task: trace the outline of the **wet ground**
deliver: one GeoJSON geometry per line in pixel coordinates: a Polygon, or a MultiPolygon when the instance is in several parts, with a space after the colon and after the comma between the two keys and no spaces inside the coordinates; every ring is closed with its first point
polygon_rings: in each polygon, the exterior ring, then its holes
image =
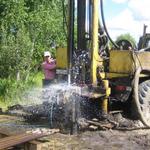
{"type": "MultiPolygon", "coordinates": [[[[140,130],[126,131],[122,131],[114,130],[110,129],[110,130],[103,131],[99,130],[95,131],[79,131],[81,132],[75,135],[65,134],[60,133],[54,134],[48,137],[43,138],[43,140],[45,139],[51,142],[51,149],[56,150],[102,150],[100,149],[107,150],[111,149],[114,150],[149,150],[150,148],[150,130],[140,130]]],[[[9,133],[14,134],[18,133],[35,129],[43,128],[47,128],[49,126],[44,126],[44,124],[40,123],[35,124],[37,125],[28,124],[22,117],[18,117],[6,115],[0,115],[0,131],[3,131],[9,133]]]]}
{"type": "Polygon", "coordinates": [[[109,130],[105,131],[87,131],[82,133],[75,136],[73,136],[58,134],[53,135],[52,138],[54,141],[56,149],[59,145],[63,146],[60,148],[68,150],[72,149],[81,150],[90,150],[88,149],[95,150],[102,150],[100,149],[107,150],[111,150],[109,149],[116,150],[149,150],[150,148],[150,130],[142,131],[144,130],[134,131],[127,131],[125,132],[113,130],[109,130]]]}

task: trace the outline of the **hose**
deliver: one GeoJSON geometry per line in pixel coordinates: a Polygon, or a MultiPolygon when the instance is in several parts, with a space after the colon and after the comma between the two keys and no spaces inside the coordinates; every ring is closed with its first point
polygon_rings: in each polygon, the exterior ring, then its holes
{"type": "Polygon", "coordinates": [[[150,73],[150,69],[146,67],[141,67],[143,68],[139,67],[136,71],[135,73],[134,80],[133,91],[134,101],[136,105],[138,114],[139,114],[140,119],[145,126],[149,129],[150,129],[150,123],[149,123],[146,121],[144,115],[143,117],[143,113],[140,107],[139,96],[138,92],[139,84],[139,77],[141,72],[144,71],[149,71],[150,73]]]}
{"type": "Polygon", "coordinates": [[[108,32],[105,22],[104,14],[103,7],[103,0],[100,0],[100,4],[101,14],[102,21],[104,28],[105,31],[107,36],[112,44],[116,47],[115,48],[119,49],[119,47],[111,38],[108,32]]]}

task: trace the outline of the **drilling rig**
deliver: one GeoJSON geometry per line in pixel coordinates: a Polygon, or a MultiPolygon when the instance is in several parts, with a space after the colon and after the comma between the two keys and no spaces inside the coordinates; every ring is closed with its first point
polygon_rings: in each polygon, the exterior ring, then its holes
{"type": "Polygon", "coordinates": [[[117,102],[121,103],[123,109],[131,110],[131,111],[145,126],[150,127],[150,52],[146,51],[137,51],[133,48],[129,41],[125,40],[117,44],[113,42],[111,38],[108,33],[105,22],[103,10],[103,0],[68,0],[68,15],[67,20],[68,31],[67,35],[68,41],[67,48],[58,48],[56,53],[57,67],[56,73],[57,73],[59,79],[63,80],[67,80],[69,84],[75,84],[81,88],[81,96],[86,97],[93,102],[98,100],[99,104],[101,104],[100,110],[102,115],[107,115],[113,109],[112,106],[113,103],[117,102]],[[114,48],[110,50],[108,43],[112,41],[114,48]],[[126,105],[122,105],[127,102],[128,101],[130,105],[124,106],[126,105]]]}
{"type": "Polygon", "coordinates": [[[138,44],[138,50],[150,51],[150,33],[147,33],[146,31],[147,25],[144,24],[143,33],[143,34],[140,38],[138,44]]]}

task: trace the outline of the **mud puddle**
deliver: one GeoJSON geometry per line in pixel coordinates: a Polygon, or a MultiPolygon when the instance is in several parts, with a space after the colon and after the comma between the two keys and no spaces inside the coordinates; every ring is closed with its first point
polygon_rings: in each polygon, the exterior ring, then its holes
{"type": "Polygon", "coordinates": [[[26,120],[22,117],[18,116],[10,115],[1,114],[0,117],[0,133],[3,133],[7,135],[10,135],[22,133],[28,131],[29,131],[40,128],[48,128],[48,126],[45,122],[45,124],[41,122],[31,123],[33,124],[26,122],[26,120]]]}

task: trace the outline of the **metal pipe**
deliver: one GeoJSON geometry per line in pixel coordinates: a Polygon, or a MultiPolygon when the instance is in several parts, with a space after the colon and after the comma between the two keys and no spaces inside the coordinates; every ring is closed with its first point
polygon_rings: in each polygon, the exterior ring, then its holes
{"type": "Polygon", "coordinates": [[[103,115],[109,114],[108,113],[108,99],[110,95],[111,91],[111,89],[109,87],[109,81],[107,80],[103,80],[103,84],[106,91],[106,94],[103,100],[102,101],[102,111],[103,115]]]}
{"type": "Polygon", "coordinates": [[[99,12],[98,14],[99,10],[98,12],[99,4],[98,6],[99,0],[92,0],[92,45],[91,60],[91,81],[93,85],[97,85],[97,64],[96,60],[99,60],[97,59],[98,55],[98,20],[99,18],[98,16],[99,12]]]}
{"type": "Polygon", "coordinates": [[[80,50],[85,50],[86,48],[85,34],[86,30],[85,31],[86,19],[86,0],[78,0],[77,3],[77,49],[80,50]]]}
{"type": "Polygon", "coordinates": [[[70,85],[71,81],[72,63],[73,57],[74,43],[74,4],[75,6],[74,0],[69,0],[69,21],[68,26],[69,24],[68,39],[68,49],[67,47],[68,55],[66,56],[70,57],[68,59],[68,82],[70,85]]]}
{"type": "Polygon", "coordinates": [[[92,0],[89,0],[89,37],[91,40],[92,27],[92,0]]]}
{"type": "Polygon", "coordinates": [[[146,34],[147,25],[144,24],[143,31],[143,36],[147,35],[146,34]]]}

